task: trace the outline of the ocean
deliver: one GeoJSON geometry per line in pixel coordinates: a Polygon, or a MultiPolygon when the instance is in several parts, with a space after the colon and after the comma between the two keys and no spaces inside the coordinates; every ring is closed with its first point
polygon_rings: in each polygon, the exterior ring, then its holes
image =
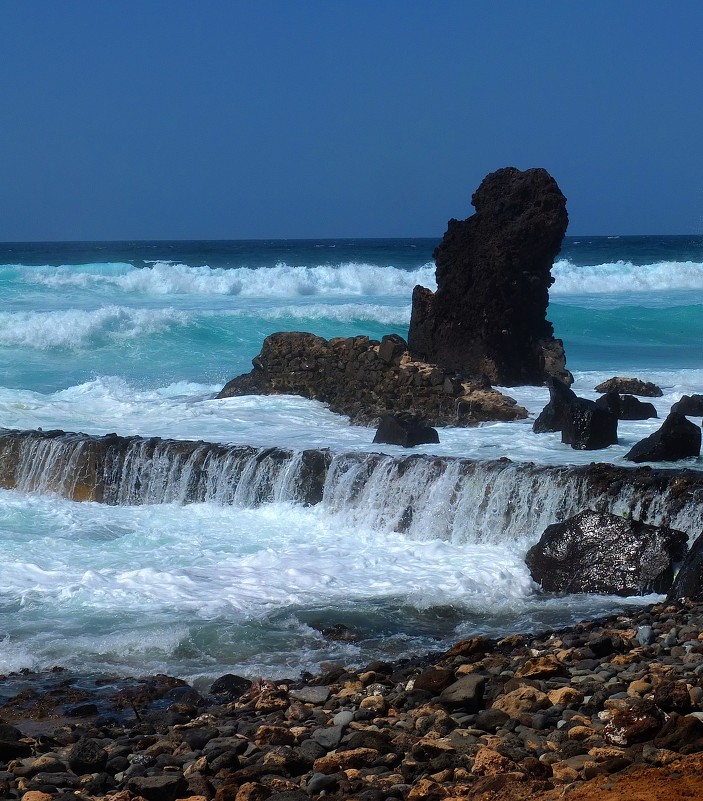
{"type": "MultiPolygon", "coordinates": [[[[577,452],[560,443],[558,434],[533,435],[530,425],[548,399],[545,387],[505,389],[531,412],[527,421],[440,430],[440,444],[415,449],[421,453],[478,460],[475,476],[459,485],[419,464],[399,481],[393,466],[402,449],[372,445],[373,429],[353,426],[318,403],[291,396],[213,399],[228,379],[249,370],[266,334],[284,330],[310,331],[325,336],[407,334],[413,285],[434,288],[433,239],[216,242],[0,243],[0,424],[9,429],[57,429],[99,435],[109,433],[289,449],[330,449],[335,459],[321,503],[304,507],[283,484],[263,504],[245,491],[191,503],[181,501],[111,505],[69,501],[49,491],[0,490],[0,673],[62,666],[74,670],[125,675],[165,672],[203,685],[228,671],[247,676],[295,676],[329,662],[355,664],[438,649],[464,636],[541,630],[654,599],[589,596],[544,597],[532,582],[522,558],[548,523],[565,516],[563,497],[540,485],[539,515],[521,477],[534,465],[567,465],[603,461],[622,465],[625,452],[662,421],[620,422],[618,445],[598,452],[577,452]],[[344,455],[381,452],[387,455],[364,472],[344,464],[344,455]],[[510,458],[517,471],[502,483],[488,479],[494,459],[510,458]],[[349,628],[353,640],[330,640],[321,630],[340,624],[349,628]],[[400,510],[411,506],[413,525],[400,525],[400,510]]],[[[654,401],[661,419],[680,395],[703,392],[703,236],[567,237],[554,267],[548,315],[564,345],[578,394],[595,399],[595,385],[613,375],[635,376],[660,384],[665,394],[654,401]]],[[[685,461],[686,468],[703,470],[700,459],[685,461]]]]}

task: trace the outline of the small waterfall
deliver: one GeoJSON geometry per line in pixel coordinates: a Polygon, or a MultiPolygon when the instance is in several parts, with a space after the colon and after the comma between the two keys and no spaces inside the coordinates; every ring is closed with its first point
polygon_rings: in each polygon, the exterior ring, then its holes
{"type": "Polygon", "coordinates": [[[703,472],[619,467],[604,464],[552,467],[508,461],[476,462],[457,458],[416,455],[397,457],[371,453],[332,454],[323,450],[298,451],[110,435],[99,437],[60,432],[0,431],[0,486],[28,492],[54,493],[67,498],[123,505],[207,502],[252,507],[279,500],[309,505],[320,504],[326,512],[362,527],[389,532],[400,532],[413,539],[488,542],[503,542],[537,536],[549,525],[569,517],[588,507],[684,530],[693,539],[703,531],[703,472]]]}

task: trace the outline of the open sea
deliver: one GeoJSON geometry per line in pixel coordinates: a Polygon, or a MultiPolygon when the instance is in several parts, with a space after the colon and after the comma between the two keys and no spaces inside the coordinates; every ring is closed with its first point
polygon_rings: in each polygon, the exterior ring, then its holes
{"type": "MultiPolygon", "coordinates": [[[[528,516],[506,525],[505,507],[515,501],[508,486],[498,508],[475,524],[471,509],[428,476],[416,476],[424,490],[375,478],[355,502],[333,474],[321,503],[307,508],[288,499],[253,506],[245,493],[233,502],[173,503],[110,506],[69,501],[47,493],[0,490],[0,673],[59,665],[75,670],[136,675],[164,672],[202,684],[229,671],[248,676],[293,676],[331,661],[356,664],[441,648],[464,636],[544,629],[651,600],[591,596],[541,597],[522,559],[542,531],[528,516]],[[402,532],[391,512],[408,492],[419,523],[402,532]],[[319,630],[337,624],[347,625],[357,638],[352,642],[328,641],[319,630]]],[[[0,243],[0,426],[15,429],[61,429],[96,434],[140,435],[293,449],[328,448],[334,453],[383,451],[392,456],[401,449],[371,445],[374,430],[353,426],[318,403],[290,396],[213,399],[227,380],[249,370],[266,334],[286,330],[310,331],[325,336],[407,334],[413,285],[435,288],[432,254],[436,239],[293,241],[62,243],[0,243]]],[[[703,392],[703,236],[568,237],[556,262],[548,316],[563,341],[577,393],[595,399],[594,385],[613,375],[636,376],[660,384],[665,396],[653,400],[662,418],[683,393],[703,392]]],[[[531,424],[548,399],[544,387],[505,390],[531,411],[527,422],[486,424],[475,429],[440,429],[441,443],[417,451],[487,461],[499,458],[553,465],[606,461],[620,464],[631,445],[660,426],[661,421],[620,422],[620,444],[599,452],[578,452],[560,443],[558,434],[533,435],[531,424]]],[[[546,521],[558,519],[558,499],[551,508],[545,487],[546,521]]],[[[702,459],[685,461],[686,468],[703,469],[702,459]]]]}

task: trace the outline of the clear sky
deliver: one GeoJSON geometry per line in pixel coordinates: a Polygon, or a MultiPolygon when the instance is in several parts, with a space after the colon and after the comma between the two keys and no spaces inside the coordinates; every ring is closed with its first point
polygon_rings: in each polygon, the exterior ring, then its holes
{"type": "Polygon", "coordinates": [[[0,0],[0,240],[442,236],[448,218],[471,214],[470,196],[484,175],[502,166],[547,167],[567,196],[571,234],[703,233],[703,2],[699,0],[557,0],[435,0],[188,0],[0,0]]]}

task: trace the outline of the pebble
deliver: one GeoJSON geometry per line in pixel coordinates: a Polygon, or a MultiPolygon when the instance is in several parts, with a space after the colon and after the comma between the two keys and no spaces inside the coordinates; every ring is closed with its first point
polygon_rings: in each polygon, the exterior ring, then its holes
{"type": "Polygon", "coordinates": [[[153,677],[153,688],[129,704],[106,709],[104,697],[80,697],[81,715],[67,721],[37,718],[11,697],[0,709],[0,779],[0,794],[9,801],[54,801],[59,798],[164,801],[301,801],[316,796],[332,799],[428,801],[445,798],[465,798],[484,787],[520,785],[521,797],[551,789],[560,792],[587,780],[616,774],[637,763],[661,770],[685,754],[703,749],[703,688],[699,687],[703,663],[703,604],[666,603],[536,636],[515,635],[497,642],[479,638],[459,643],[447,652],[430,654],[394,664],[377,662],[363,670],[333,668],[323,676],[275,682],[224,677],[215,688],[227,685],[228,691],[202,696],[173,679],[153,677]],[[96,714],[84,714],[92,703],[96,714]]]}

